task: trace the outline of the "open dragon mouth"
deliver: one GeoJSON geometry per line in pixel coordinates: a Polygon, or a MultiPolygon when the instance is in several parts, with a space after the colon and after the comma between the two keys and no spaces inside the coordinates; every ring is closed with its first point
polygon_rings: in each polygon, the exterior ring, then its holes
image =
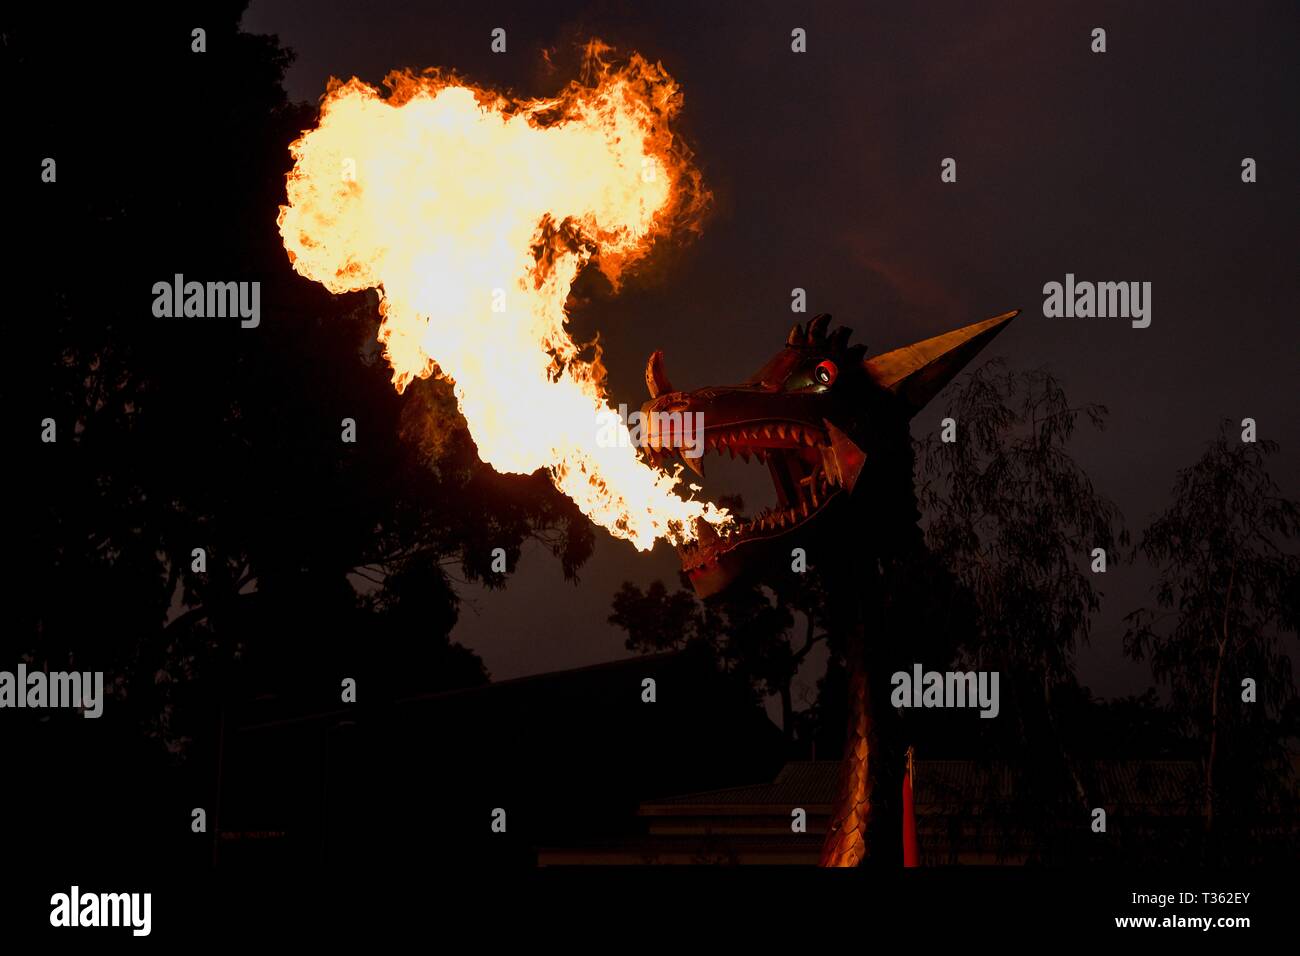
{"type": "Polygon", "coordinates": [[[775,488],[777,502],[748,520],[735,522],[715,530],[718,550],[728,549],[746,540],[769,538],[783,534],[811,520],[842,491],[841,476],[826,429],[791,421],[760,421],[705,429],[702,436],[690,446],[694,451],[704,450],[699,457],[687,457],[675,431],[669,434],[651,433],[646,449],[651,461],[668,469],[679,460],[702,478],[705,472],[705,458],[711,454],[767,465],[775,488]]]}
{"type": "Polygon", "coordinates": [[[650,422],[641,450],[650,462],[669,470],[679,462],[703,478],[708,456],[717,455],[767,466],[777,501],[751,517],[718,528],[701,521],[695,524],[696,540],[677,546],[680,562],[699,593],[705,596],[721,590],[744,571],[758,566],[760,555],[775,555],[787,541],[798,545],[805,531],[851,492],[865,461],[864,452],[837,427],[824,419],[821,425],[787,419],[762,419],[705,427],[693,434],[690,414],[661,428],[650,422]]]}

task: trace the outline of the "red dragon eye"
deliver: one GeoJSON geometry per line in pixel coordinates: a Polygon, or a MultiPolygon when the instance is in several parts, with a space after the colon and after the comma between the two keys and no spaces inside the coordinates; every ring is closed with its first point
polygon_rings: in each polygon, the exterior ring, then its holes
{"type": "Polygon", "coordinates": [[[833,361],[825,360],[816,366],[814,373],[815,380],[820,384],[830,386],[835,380],[838,373],[837,367],[833,361]]]}

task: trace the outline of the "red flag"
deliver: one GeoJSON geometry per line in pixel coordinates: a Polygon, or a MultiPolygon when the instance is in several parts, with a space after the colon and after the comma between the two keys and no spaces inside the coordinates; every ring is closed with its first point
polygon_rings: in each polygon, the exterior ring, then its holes
{"type": "Polygon", "coordinates": [[[909,747],[907,754],[907,768],[902,787],[903,819],[903,858],[905,867],[919,867],[919,858],[914,804],[913,781],[913,750],[909,747]]]}

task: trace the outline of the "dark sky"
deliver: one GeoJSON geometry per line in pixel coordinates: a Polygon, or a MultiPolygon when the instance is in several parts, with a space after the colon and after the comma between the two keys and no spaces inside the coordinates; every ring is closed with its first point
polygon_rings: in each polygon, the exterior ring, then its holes
{"type": "MultiPolygon", "coordinates": [[[[1197,458],[1223,418],[1255,417],[1262,435],[1283,443],[1273,474],[1293,498],[1300,428],[1295,412],[1297,352],[1298,17],[1295,2],[1159,3],[718,3],[282,2],[254,0],[243,22],[249,32],[275,33],[298,54],[287,80],[291,97],[315,101],[331,74],[376,82],[393,67],[451,66],[475,81],[534,96],[552,92],[571,75],[547,73],[540,53],[592,35],[662,62],[686,93],[681,129],[694,149],[717,204],[701,238],[625,290],[573,320],[578,337],[600,328],[615,403],[641,404],[646,355],[662,347],[676,388],[739,381],[777,349],[791,323],[790,289],[807,288],[810,312],[830,311],[876,351],[891,348],[1017,307],[1026,311],[985,354],[1052,370],[1075,402],[1100,401],[1112,411],[1109,428],[1075,442],[1076,456],[1137,532],[1168,503],[1176,472],[1197,458]],[[1088,280],[1152,282],[1152,325],[1139,331],[1123,319],[1044,318],[1042,286],[1069,273],[1088,280]],[[490,53],[490,31],[506,28],[508,53],[490,53]],[[958,183],[940,182],[942,158],[958,160],[958,183]],[[1106,28],[1108,52],[1089,52],[1092,28],[1106,28]],[[808,53],[789,51],[793,27],[807,30],[808,53]],[[1241,159],[1258,162],[1258,183],[1241,183],[1241,159]]],[[[622,581],[676,580],[676,558],[665,544],[647,556],[603,533],[575,588],[540,549],[527,553],[505,592],[470,590],[454,637],[481,654],[496,680],[626,656],[622,633],[606,623],[610,598],[622,581]]],[[[1114,567],[1104,580],[1105,603],[1079,667],[1082,681],[1104,695],[1139,691],[1150,683],[1148,670],[1122,658],[1120,618],[1148,598],[1149,568],[1114,567]]],[[[941,400],[915,421],[914,435],[936,427],[941,400]]],[[[809,687],[825,661],[818,659],[801,676],[809,687]]]]}

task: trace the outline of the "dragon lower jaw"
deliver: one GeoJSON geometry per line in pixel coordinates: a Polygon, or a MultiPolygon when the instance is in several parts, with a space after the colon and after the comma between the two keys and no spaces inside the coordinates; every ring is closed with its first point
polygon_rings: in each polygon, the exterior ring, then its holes
{"type": "Polygon", "coordinates": [[[774,420],[746,422],[708,428],[694,446],[699,456],[689,457],[671,436],[651,436],[645,452],[661,467],[678,459],[703,477],[705,456],[712,453],[767,464],[777,495],[777,503],[750,519],[717,528],[698,521],[695,540],[677,546],[682,567],[702,597],[718,591],[766,558],[775,556],[808,536],[807,531],[853,489],[865,461],[865,454],[844,432],[826,420],[817,426],[806,422],[774,420]]]}

